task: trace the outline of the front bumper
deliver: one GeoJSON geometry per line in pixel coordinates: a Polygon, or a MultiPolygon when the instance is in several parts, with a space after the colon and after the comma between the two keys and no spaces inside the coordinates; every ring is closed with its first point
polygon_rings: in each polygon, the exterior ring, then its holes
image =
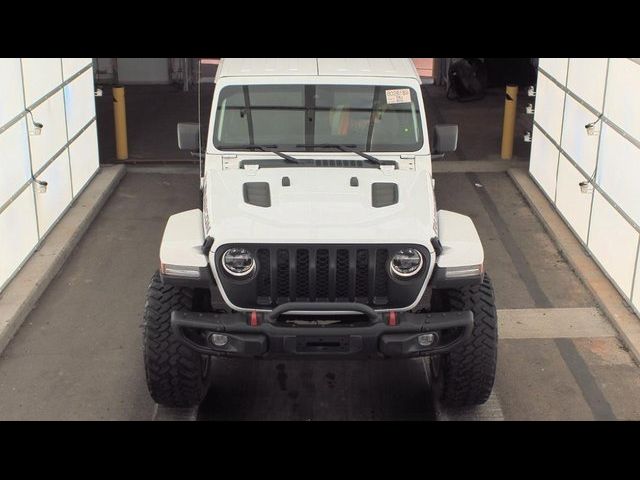
{"type": "Polygon", "coordinates": [[[346,358],[377,357],[411,357],[446,353],[470,337],[473,326],[473,314],[469,311],[430,313],[414,313],[404,312],[378,313],[363,304],[291,304],[283,305],[269,314],[251,313],[204,313],[172,311],[171,323],[174,334],[188,347],[202,354],[221,356],[260,357],[325,357],[346,358]],[[282,319],[287,312],[313,312],[313,316],[305,318],[322,321],[327,317],[321,314],[330,310],[356,312],[367,316],[367,320],[356,323],[322,326],[318,325],[308,326],[286,324],[282,319]],[[419,344],[418,336],[433,333],[431,345],[419,344]],[[223,335],[226,340],[225,345],[215,345],[212,340],[213,334],[223,335]]]}

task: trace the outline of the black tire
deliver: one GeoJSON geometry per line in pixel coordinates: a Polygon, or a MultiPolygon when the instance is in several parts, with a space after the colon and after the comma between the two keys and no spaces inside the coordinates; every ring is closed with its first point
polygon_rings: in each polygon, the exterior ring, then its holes
{"type": "Polygon", "coordinates": [[[490,278],[486,273],[482,284],[473,286],[438,291],[438,300],[444,308],[450,311],[471,310],[474,315],[474,326],[471,337],[448,354],[444,354],[432,360],[436,366],[441,388],[440,400],[443,405],[450,407],[465,407],[483,404],[489,398],[494,384],[497,362],[498,331],[494,292],[490,278]]]}
{"type": "Polygon", "coordinates": [[[147,293],[144,316],[144,330],[143,339],[144,359],[147,384],[151,397],[159,404],[171,407],[194,407],[200,403],[208,389],[208,360],[179,341],[171,331],[170,318],[172,310],[191,310],[193,305],[193,290],[163,284],[158,271],[152,278],[147,293]]]}

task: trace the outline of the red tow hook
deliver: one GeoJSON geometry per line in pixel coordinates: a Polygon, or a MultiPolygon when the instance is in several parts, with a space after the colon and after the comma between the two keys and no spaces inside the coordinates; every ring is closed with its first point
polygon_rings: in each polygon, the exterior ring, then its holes
{"type": "Polygon", "coordinates": [[[249,325],[254,327],[259,325],[259,323],[257,311],[253,310],[255,311],[251,311],[249,318],[249,325]]]}
{"type": "Polygon", "coordinates": [[[397,326],[398,322],[397,321],[397,312],[395,311],[391,311],[389,312],[388,321],[388,325],[391,326],[397,326]]]}

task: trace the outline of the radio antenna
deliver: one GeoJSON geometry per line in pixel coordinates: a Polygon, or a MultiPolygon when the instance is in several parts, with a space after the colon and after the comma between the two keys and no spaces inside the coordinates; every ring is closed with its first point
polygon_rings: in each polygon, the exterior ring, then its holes
{"type": "Polygon", "coordinates": [[[201,68],[202,60],[201,57],[198,61],[198,97],[198,119],[199,135],[198,139],[199,155],[199,165],[200,177],[203,178],[202,150],[202,141],[201,143],[202,136],[201,113],[201,68]]]}

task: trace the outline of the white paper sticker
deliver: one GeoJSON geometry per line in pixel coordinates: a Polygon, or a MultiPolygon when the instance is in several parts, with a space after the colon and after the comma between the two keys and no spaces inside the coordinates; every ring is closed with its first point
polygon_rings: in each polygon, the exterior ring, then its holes
{"type": "Polygon", "coordinates": [[[385,91],[386,95],[387,104],[410,103],[411,99],[410,90],[407,88],[403,89],[394,89],[385,91]]]}

